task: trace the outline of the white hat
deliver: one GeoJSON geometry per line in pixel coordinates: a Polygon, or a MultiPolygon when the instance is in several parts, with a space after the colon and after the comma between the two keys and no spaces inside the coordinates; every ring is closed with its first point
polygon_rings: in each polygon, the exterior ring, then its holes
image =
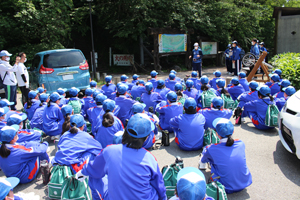
{"type": "Polygon", "coordinates": [[[198,46],[200,45],[196,42],[195,44],[194,42],[194,46],[198,46]]]}
{"type": "Polygon", "coordinates": [[[12,54],[11,54],[6,50],[2,50],[0,53],[0,57],[5,56],[12,56],[12,54]]]}

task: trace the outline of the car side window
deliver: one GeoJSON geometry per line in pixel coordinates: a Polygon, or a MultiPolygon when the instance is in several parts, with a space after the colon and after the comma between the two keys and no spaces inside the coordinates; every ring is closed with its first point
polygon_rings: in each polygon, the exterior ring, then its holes
{"type": "Polygon", "coordinates": [[[36,70],[39,66],[41,59],[39,55],[36,55],[33,59],[32,65],[30,69],[31,70],[36,70]]]}

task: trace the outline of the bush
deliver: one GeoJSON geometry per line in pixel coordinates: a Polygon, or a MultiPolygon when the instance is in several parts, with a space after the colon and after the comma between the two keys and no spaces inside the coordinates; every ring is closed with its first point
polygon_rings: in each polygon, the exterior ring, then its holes
{"type": "Polygon", "coordinates": [[[284,79],[288,79],[294,87],[298,90],[300,89],[300,53],[282,53],[284,54],[279,54],[273,57],[271,61],[272,61],[272,65],[277,69],[283,70],[282,71],[282,78],[284,79]]]}

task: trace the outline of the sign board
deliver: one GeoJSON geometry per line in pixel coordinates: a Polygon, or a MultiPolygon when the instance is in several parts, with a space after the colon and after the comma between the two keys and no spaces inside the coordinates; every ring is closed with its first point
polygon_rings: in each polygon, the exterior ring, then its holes
{"type": "Polygon", "coordinates": [[[113,54],[113,59],[114,65],[121,66],[131,66],[131,62],[130,61],[134,62],[134,55],[128,54],[113,54]]]}
{"type": "Polygon", "coordinates": [[[202,42],[201,44],[203,55],[210,55],[217,54],[217,42],[202,42]]]}
{"type": "Polygon", "coordinates": [[[158,35],[159,49],[159,53],[165,53],[182,52],[186,52],[187,50],[187,34],[160,34],[158,35]]]}

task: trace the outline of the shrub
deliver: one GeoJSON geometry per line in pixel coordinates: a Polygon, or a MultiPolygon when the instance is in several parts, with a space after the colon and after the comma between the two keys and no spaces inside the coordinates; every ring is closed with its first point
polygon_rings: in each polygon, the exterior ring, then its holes
{"type": "Polygon", "coordinates": [[[300,53],[282,53],[284,54],[279,54],[273,57],[271,61],[272,61],[272,65],[277,69],[283,70],[282,71],[282,78],[290,80],[291,84],[298,90],[300,89],[300,53]]]}

